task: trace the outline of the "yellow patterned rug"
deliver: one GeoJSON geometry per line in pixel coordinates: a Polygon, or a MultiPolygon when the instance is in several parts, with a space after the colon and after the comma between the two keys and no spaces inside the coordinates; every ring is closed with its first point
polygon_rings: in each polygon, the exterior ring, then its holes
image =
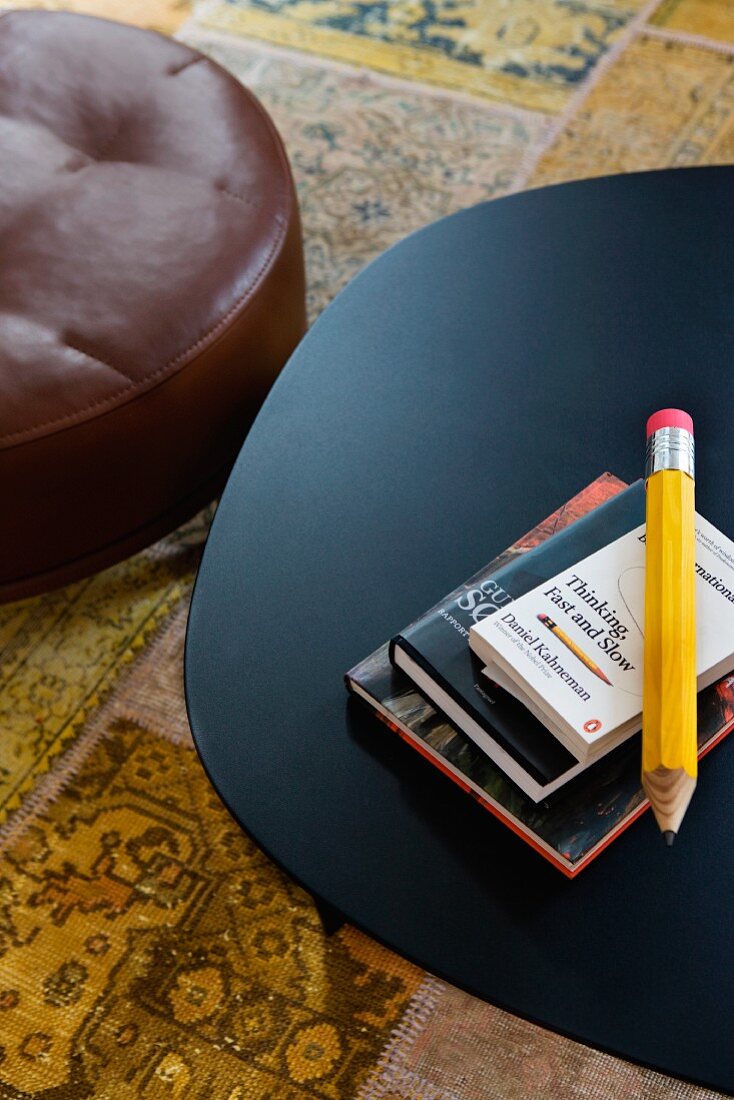
{"type": "Polygon", "coordinates": [[[306,50],[350,62],[543,111],[557,112],[618,40],[643,5],[644,0],[586,0],[582,3],[569,3],[565,0],[499,0],[483,3],[472,0],[414,0],[402,3],[364,0],[210,0],[198,6],[201,20],[214,27],[306,50]]]}
{"type": "MultiPolygon", "coordinates": [[[[371,1069],[423,975],[349,928],[327,940],[309,899],[277,872],[239,832],[212,792],[189,741],[180,686],[186,603],[174,598],[180,584],[190,584],[195,557],[189,548],[172,553],[158,580],[174,610],[134,662],[118,667],[115,688],[96,698],[72,748],[39,783],[38,793],[14,826],[5,829],[0,876],[0,1093],[4,1097],[243,1097],[351,1096],[371,1069]]],[[[135,574],[123,566],[77,598],[77,615],[85,614],[92,630],[114,630],[121,658],[140,637],[138,614],[150,621],[147,595],[138,592],[135,574]],[[125,608],[114,597],[129,584],[125,608]]],[[[78,684],[104,679],[106,661],[84,645],[84,631],[54,644],[58,707],[76,704],[78,684]]]]}
{"type": "MultiPolygon", "coordinates": [[[[710,1100],[715,1095],[598,1053],[496,1010],[421,972],[348,927],[327,939],[309,898],[269,863],[232,823],[213,794],[190,743],[182,699],[182,638],[193,579],[212,509],[152,548],[103,574],[40,598],[0,609],[0,1100],[125,1100],[173,1098],[300,1100],[535,1100],[546,1092],[583,1099],[710,1100]]],[[[367,261],[411,230],[463,206],[528,186],[611,172],[732,160],[734,153],[734,4],[727,0],[402,0],[392,3],[349,0],[205,0],[190,23],[188,0],[53,0],[40,6],[72,8],[182,34],[253,88],[272,114],[289,150],[302,208],[312,319],[367,261]]]]}

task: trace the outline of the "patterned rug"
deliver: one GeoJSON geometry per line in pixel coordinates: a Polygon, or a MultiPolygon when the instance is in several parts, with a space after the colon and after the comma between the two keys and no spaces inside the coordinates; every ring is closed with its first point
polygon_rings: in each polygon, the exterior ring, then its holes
{"type": "MultiPolygon", "coordinates": [[[[582,1100],[703,1100],[717,1095],[609,1057],[533,1026],[445,985],[348,927],[327,939],[309,898],[268,862],[230,821],[204,776],[190,741],[182,699],[182,642],[191,588],[212,508],[166,539],[119,566],[55,593],[0,609],[0,1100],[187,1098],[295,1100],[533,1100],[545,1093],[582,1100]]],[[[613,171],[733,160],[734,5],[728,0],[430,0],[232,0],[204,1],[180,33],[250,85],[272,114],[288,147],[302,207],[312,319],[364,264],[406,233],[455,209],[525,187],[613,171]]],[[[55,0],[42,6],[88,11],[173,32],[190,12],[186,0],[55,0]]]]}
{"type": "Polygon", "coordinates": [[[423,978],[417,970],[349,928],[326,940],[310,900],[272,867],[239,832],[211,790],[190,743],[182,696],[181,667],[188,594],[206,527],[205,515],[156,549],[67,592],[41,624],[38,600],[3,612],[7,682],[14,696],[34,686],[33,714],[10,718],[17,733],[29,736],[22,773],[35,772],[37,785],[3,827],[0,863],[0,1096],[5,1097],[270,1097],[321,1096],[336,1099],[355,1094],[423,978]],[[67,750],[48,772],[48,746],[33,745],[33,734],[58,718],[66,725],[67,750]]]}
{"type": "Polygon", "coordinates": [[[569,3],[565,0],[508,0],[483,3],[472,0],[417,0],[407,3],[363,2],[359,0],[211,0],[198,8],[203,21],[220,29],[264,39],[346,61],[539,110],[554,112],[561,110],[568,98],[620,38],[645,0],[586,0],[582,3],[569,3]]]}
{"type": "Polygon", "coordinates": [[[314,320],[327,303],[368,261],[413,230],[465,206],[506,193],[518,185],[530,155],[548,133],[546,117],[479,103],[378,80],[353,70],[315,64],[301,58],[244,44],[190,25],[183,34],[184,40],[210,54],[251,88],[265,104],[284,139],[295,174],[304,229],[310,316],[314,320]]]}
{"type": "Polygon", "coordinates": [[[49,10],[65,10],[83,14],[87,14],[128,23],[167,34],[173,34],[190,15],[191,0],[0,0],[0,10],[11,8],[41,8],[49,10]]]}

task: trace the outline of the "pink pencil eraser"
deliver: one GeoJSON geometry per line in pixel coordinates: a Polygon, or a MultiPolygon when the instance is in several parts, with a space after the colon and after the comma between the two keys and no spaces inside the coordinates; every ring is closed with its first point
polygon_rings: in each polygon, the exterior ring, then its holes
{"type": "Polygon", "coordinates": [[[651,415],[647,421],[646,434],[648,438],[654,432],[661,429],[671,427],[682,428],[693,434],[693,422],[691,416],[683,410],[677,409],[663,409],[651,415]]]}

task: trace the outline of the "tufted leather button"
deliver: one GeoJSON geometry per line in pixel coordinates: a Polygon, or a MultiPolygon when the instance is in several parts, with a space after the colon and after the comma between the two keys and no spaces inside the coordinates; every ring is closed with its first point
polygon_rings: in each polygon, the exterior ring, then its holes
{"type": "Polygon", "coordinates": [[[305,329],[303,259],[296,197],[284,150],[270,119],[254,97],[215,63],[178,42],[113,22],[59,12],[19,11],[0,16],[0,473],[7,527],[0,545],[0,598],[15,598],[73,579],[118,559],[175,526],[216,493],[269,386],[305,329]]]}

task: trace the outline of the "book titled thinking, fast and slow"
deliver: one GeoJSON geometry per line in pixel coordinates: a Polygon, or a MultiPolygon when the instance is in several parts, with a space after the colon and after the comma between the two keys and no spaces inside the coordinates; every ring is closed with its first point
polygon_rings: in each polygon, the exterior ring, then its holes
{"type": "MultiPolygon", "coordinates": [[[[486,666],[486,674],[522,701],[579,761],[592,761],[641,728],[643,684],[643,642],[645,562],[645,527],[644,523],[526,592],[496,615],[472,627],[468,642],[486,666]]],[[[731,669],[734,658],[734,544],[701,516],[696,516],[696,597],[698,690],[707,687],[731,669]]]]}
{"type": "MultiPolygon", "coordinates": [[[[573,877],[647,807],[639,776],[639,739],[634,718],[623,733],[608,734],[605,721],[594,713],[584,719],[591,744],[598,733],[597,750],[589,752],[587,743],[557,737],[557,711],[546,702],[544,675],[537,698],[527,689],[522,672],[509,673],[510,662],[499,667],[492,652],[473,653],[468,641],[503,620],[512,661],[517,660],[515,639],[562,653],[565,661],[548,659],[543,665],[564,688],[575,694],[558,669],[578,671],[577,684],[592,676],[609,689],[596,670],[614,684],[609,666],[601,663],[589,642],[637,627],[639,619],[639,579],[631,575],[622,582],[624,621],[616,615],[617,605],[602,593],[610,578],[607,570],[595,588],[595,572],[572,579],[575,565],[591,559],[619,540],[639,539],[644,518],[644,488],[641,482],[628,488],[611,474],[604,474],[405,630],[357,665],[346,676],[347,687],[366,702],[380,719],[569,877],[573,877]],[[510,628],[509,614],[532,616],[529,600],[562,585],[567,573],[579,608],[587,612],[571,625],[550,596],[553,613],[539,606],[526,639],[510,628]],[[605,629],[592,640],[580,620],[589,622],[594,611],[605,629]],[[580,626],[584,639],[568,628],[580,626]]],[[[718,673],[727,656],[708,662],[708,687],[698,698],[698,749],[701,756],[728,733],[734,723],[734,678],[718,673]]],[[[703,522],[700,544],[734,569],[734,546],[703,522]]],[[[632,652],[614,637],[606,654],[618,680],[623,662],[634,664],[632,652]]],[[[700,558],[699,578],[721,596],[725,582],[709,568],[714,562],[700,558]]],[[[639,713],[642,688],[629,707],[639,713]]],[[[610,733],[614,728],[616,710],[608,720],[610,733]]]]}

